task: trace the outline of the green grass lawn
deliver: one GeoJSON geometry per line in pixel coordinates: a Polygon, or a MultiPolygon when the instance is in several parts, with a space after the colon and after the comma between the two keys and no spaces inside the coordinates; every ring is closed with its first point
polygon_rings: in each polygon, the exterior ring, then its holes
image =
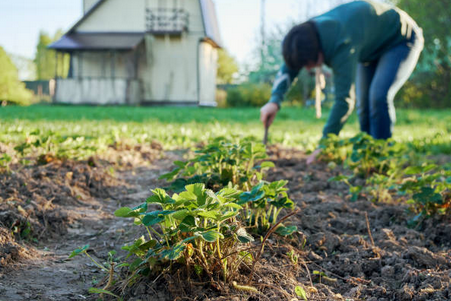
{"type": "MultiPolygon", "coordinates": [[[[28,107],[9,106],[0,108],[0,142],[16,144],[23,143],[32,133],[37,137],[60,136],[60,141],[69,138],[79,140],[79,144],[101,146],[119,140],[127,141],[131,143],[158,140],[169,149],[191,146],[200,141],[205,141],[218,136],[252,136],[259,141],[263,135],[263,128],[259,120],[259,108],[230,108],[226,109],[214,108],[180,107],[108,107],[35,105],[28,107]]],[[[398,110],[394,136],[395,140],[439,147],[435,152],[451,152],[451,109],[445,110],[398,110]]],[[[275,122],[270,131],[270,142],[299,147],[306,150],[312,150],[321,137],[322,128],[326,121],[328,114],[327,109],[321,119],[316,119],[314,109],[306,109],[294,107],[284,107],[279,113],[275,122]]],[[[348,137],[358,133],[358,124],[355,111],[342,131],[341,136],[348,137]]]]}

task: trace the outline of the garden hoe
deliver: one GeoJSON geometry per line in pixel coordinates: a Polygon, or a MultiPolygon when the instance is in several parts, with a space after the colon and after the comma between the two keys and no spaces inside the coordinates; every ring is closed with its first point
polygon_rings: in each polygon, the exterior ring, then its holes
{"type": "Polygon", "coordinates": [[[263,139],[263,143],[266,147],[268,139],[268,134],[269,126],[267,125],[267,121],[264,126],[265,128],[265,130],[263,139]]]}
{"type": "Polygon", "coordinates": [[[267,145],[268,135],[268,128],[269,127],[265,126],[265,130],[264,134],[263,143],[265,145],[267,145]]]}

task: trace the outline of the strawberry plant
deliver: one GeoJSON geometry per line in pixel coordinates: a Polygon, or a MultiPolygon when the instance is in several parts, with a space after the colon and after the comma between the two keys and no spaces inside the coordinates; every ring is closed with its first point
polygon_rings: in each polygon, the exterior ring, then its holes
{"type": "Polygon", "coordinates": [[[386,140],[377,140],[364,133],[360,133],[348,141],[352,144],[352,151],[350,156],[346,161],[346,166],[354,170],[355,174],[367,177],[372,173],[385,174],[390,170],[393,170],[402,166],[409,161],[409,154],[405,145],[396,142],[390,139],[386,140]]]}
{"type": "MultiPolygon", "coordinates": [[[[263,170],[275,165],[271,162],[262,162],[256,166],[256,160],[267,158],[265,145],[249,141],[244,141],[240,144],[235,144],[217,139],[212,143],[197,152],[197,156],[191,160],[184,162],[176,161],[177,168],[170,173],[160,177],[166,179],[172,179],[180,175],[184,175],[173,181],[169,189],[177,191],[181,185],[194,182],[203,184],[215,191],[229,184],[245,191],[241,194],[239,204],[245,206],[245,212],[244,219],[260,234],[276,223],[278,216],[283,208],[294,209],[294,202],[288,198],[285,186],[288,181],[279,181],[271,183],[262,182],[263,170]]],[[[289,235],[297,229],[280,226],[276,232],[280,234],[289,235]]]]}
{"type": "Polygon", "coordinates": [[[346,184],[349,188],[349,193],[351,196],[351,201],[356,201],[358,198],[364,187],[361,185],[355,185],[355,186],[350,182],[354,177],[354,175],[340,175],[333,177],[328,180],[330,182],[340,182],[340,181],[346,184]]]}
{"type": "MultiPolygon", "coordinates": [[[[127,257],[134,256],[138,258],[130,265],[130,269],[134,274],[155,272],[176,267],[184,269],[188,277],[194,276],[198,277],[207,276],[211,279],[215,276],[220,275],[225,283],[233,280],[237,271],[254,260],[247,244],[255,239],[246,231],[245,220],[249,213],[244,207],[249,203],[262,204],[266,202],[273,203],[274,209],[268,219],[276,219],[281,207],[293,207],[293,202],[285,197],[286,193],[283,187],[286,183],[263,184],[247,195],[234,188],[226,187],[217,192],[205,188],[204,184],[188,184],[183,192],[170,196],[162,189],[155,189],[152,196],[147,199],[145,203],[133,208],[123,207],[114,212],[116,216],[126,218],[133,218],[135,225],[143,226],[147,232],[147,237],[143,236],[139,238],[132,243],[123,247],[128,253],[127,257]],[[159,210],[148,210],[151,205],[157,205],[159,210]],[[264,192],[256,196],[260,191],[264,192]]],[[[276,232],[281,235],[290,235],[294,230],[290,227],[278,225],[276,232]]],[[[276,224],[275,220],[271,221],[276,224]]]]}
{"type": "Polygon", "coordinates": [[[222,139],[217,139],[204,148],[196,151],[196,155],[193,159],[186,161],[177,161],[173,163],[177,166],[172,172],[162,175],[159,179],[165,179],[172,182],[168,189],[174,191],[181,191],[185,185],[196,183],[204,183],[207,187],[216,191],[226,186],[230,183],[237,185],[239,189],[250,190],[251,186],[262,179],[264,170],[275,165],[271,162],[262,162],[257,165],[257,161],[266,158],[266,149],[263,144],[245,140],[240,143],[233,143],[225,141],[222,139]]]}
{"type": "MultiPolygon", "coordinates": [[[[350,175],[339,175],[328,180],[331,181],[341,181],[345,183],[349,186],[349,192],[351,196],[351,200],[354,201],[361,195],[370,195],[375,201],[391,200],[390,190],[394,188],[394,184],[403,176],[403,170],[406,164],[415,161],[416,155],[411,152],[405,144],[397,143],[392,140],[376,140],[364,133],[361,133],[347,140],[352,146],[349,156],[344,160],[344,166],[351,169],[354,172],[350,175]],[[353,185],[353,180],[361,177],[365,178],[365,185],[353,185]]],[[[338,142],[333,140],[336,139],[332,136],[332,140],[331,145],[336,146],[338,142]]],[[[345,141],[342,145],[346,145],[345,141]]]]}
{"type": "Polygon", "coordinates": [[[451,170],[436,170],[437,166],[433,164],[424,164],[420,166],[411,166],[405,169],[404,173],[410,177],[405,178],[398,187],[400,194],[410,196],[408,203],[412,205],[412,210],[418,214],[410,221],[413,225],[417,223],[423,218],[427,218],[436,215],[451,214],[451,170]]]}
{"type": "Polygon", "coordinates": [[[355,175],[340,175],[333,177],[328,180],[330,182],[338,182],[340,181],[348,185],[349,189],[350,201],[356,201],[360,195],[368,195],[372,197],[373,201],[386,201],[391,200],[391,196],[390,191],[394,186],[394,180],[392,176],[386,176],[382,174],[375,173],[370,177],[366,179],[364,185],[356,185],[352,184],[352,181],[355,177],[355,175]]]}
{"type": "Polygon", "coordinates": [[[14,149],[22,156],[26,156],[32,154],[38,155],[38,164],[46,164],[49,158],[60,158],[58,159],[70,158],[79,159],[86,158],[92,155],[98,150],[98,146],[94,145],[89,139],[83,136],[76,135],[68,136],[63,136],[57,133],[50,131],[43,133],[38,129],[27,135],[26,140],[22,143],[18,144],[14,149]]]}
{"type": "Polygon", "coordinates": [[[188,278],[193,274],[198,276],[207,275],[211,277],[215,275],[221,275],[225,281],[230,281],[235,273],[246,260],[252,260],[252,256],[246,249],[246,244],[253,241],[253,237],[249,235],[237,217],[243,208],[239,203],[241,191],[231,188],[225,188],[215,193],[211,190],[206,189],[204,184],[186,185],[184,192],[170,196],[163,189],[155,189],[152,196],[148,198],[146,202],[134,208],[123,207],[114,212],[117,217],[134,218],[135,224],[143,226],[147,230],[148,238],[141,237],[132,244],[122,247],[128,251],[130,256],[134,255],[138,258],[129,268],[144,273],[177,264],[185,267],[188,278]],[[148,211],[148,206],[155,203],[161,209],[148,211]]]}
{"type": "Polygon", "coordinates": [[[114,277],[115,267],[120,267],[125,265],[123,264],[116,265],[116,260],[117,260],[114,256],[116,253],[116,251],[112,251],[108,252],[108,261],[102,264],[97,261],[92,257],[87,252],[89,248],[89,244],[82,247],[76,249],[69,255],[69,259],[79,255],[84,255],[88,257],[95,265],[103,271],[108,274],[108,280],[105,286],[101,289],[96,288],[92,287],[89,290],[90,293],[100,294],[101,298],[104,293],[115,297],[119,300],[122,300],[122,298],[114,294],[108,290],[115,282],[114,277]]]}
{"type": "MultiPolygon", "coordinates": [[[[284,186],[289,182],[282,180],[270,183],[262,182],[255,186],[250,191],[241,193],[239,204],[246,205],[244,220],[248,221],[249,226],[253,227],[257,233],[261,233],[267,230],[276,223],[280,213],[284,208],[293,210],[295,206],[294,202],[288,197],[287,192],[288,189],[284,186]]],[[[285,227],[284,225],[280,225],[275,232],[283,236],[286,236],[291,234],[298,229],[296,226],[285,227]]]]}
{"type": "Polygon", "coordinates": [[[318,147],[321,151],[318,157],[319,160],[327,162],[334,162],[341,165],[350,154],[351,150],[351,145],[348,139],[341,139],[336,135],[330,134],[325,138],[321,139],[318,147]]]}
{"type": "Polygon", "coordinates": [[[0,155],[0,172],[6,171],[4,172],[10,172],[10,165],[12,161],[12,157],[6,153],[4,153],[0,155]]]}

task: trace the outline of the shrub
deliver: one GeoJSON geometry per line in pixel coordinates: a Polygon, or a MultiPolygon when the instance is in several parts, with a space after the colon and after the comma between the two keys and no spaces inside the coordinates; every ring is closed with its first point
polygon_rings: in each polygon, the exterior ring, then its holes
{"type": "Polygon", "coordinates": [[[0,48],[0,103],[3,101],[21,105],[26,105],[30,104],[33,96],[33,93],[29,90],[25,89],[25,85],[18,80],[18,76],[17,69],[7,54],[1,46],[0,48]]]}
{"type": "Polygon", "coordinates": [[[246,83],[239,86],[232,88],[227,91],[227,105],[230,107],[248,107],[253,106],[257,107],[262,106],[267,103],[271,96],[271,85],[262,83],[258,84],[250,83],[246,83]]]}

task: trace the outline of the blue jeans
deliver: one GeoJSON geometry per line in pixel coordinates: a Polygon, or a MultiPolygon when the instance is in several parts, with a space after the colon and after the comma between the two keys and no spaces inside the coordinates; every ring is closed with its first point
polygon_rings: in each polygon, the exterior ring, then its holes
{"type": "Polygon", "coordinates": [[[357,68],[356,81],[357,111],[360,123],[361,131],[366,132],[376,139],[387,139],[391,137],[393,128],[396,118],[394,104],[394,98],[396,94],[412,73],[416,65],[424,44],[421,29],[417,29],[412,35],[411,39],[405,43],[400,44],[388,50],[378,60],[369,63],[359,64],[357,68]]]}

